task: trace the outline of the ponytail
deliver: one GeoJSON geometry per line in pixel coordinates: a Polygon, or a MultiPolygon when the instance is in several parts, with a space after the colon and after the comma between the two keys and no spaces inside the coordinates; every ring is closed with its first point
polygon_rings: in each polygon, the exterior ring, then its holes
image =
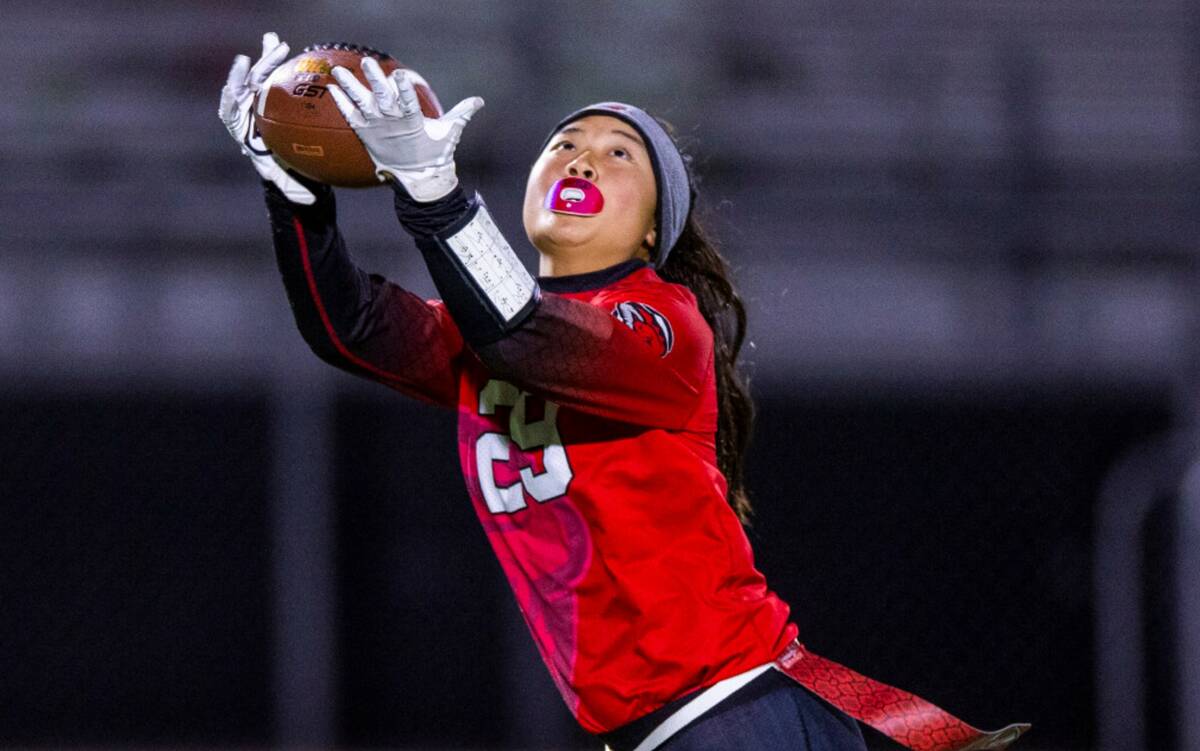
{"type": "Polygon", "coordinates": [[[728,500],[742,523],[749,523],[752,507],[744,484],[743,469],[754,417],[754,406],[745,381],[737,368],[737,359],[745,337],[746,325],[745,307],[733,285],[729,266],[718,250],[716,244],[696,218],[693,194],[693,209],[678,240],[657,272],[665,280],[686,286],[696,295],[700,311],[714,333],[715,367],[719,416],[716,440],[718,466],[728,482],[728,500]]]}

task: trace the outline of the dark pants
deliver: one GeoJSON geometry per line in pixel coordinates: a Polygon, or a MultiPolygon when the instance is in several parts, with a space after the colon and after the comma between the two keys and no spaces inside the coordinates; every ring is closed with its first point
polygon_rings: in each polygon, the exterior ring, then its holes
{"type": "Polygon", "coordinates": [[[791,679],[772,668],[690,724],[659,747],[663,751],[865,751],[866,745],[856,721],[827,704],[791,679]]]}

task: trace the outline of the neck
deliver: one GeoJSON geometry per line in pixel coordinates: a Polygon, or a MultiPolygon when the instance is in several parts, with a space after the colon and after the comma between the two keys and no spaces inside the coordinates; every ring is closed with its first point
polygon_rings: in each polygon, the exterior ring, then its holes
{"type": "Polygon", "coordinates": [[[603,270],[633,259],[648,261],[650,256],[645,248],[640,248],[632,256],[627,253],[607,255],[595,254],[539,254],[539,277],[552,277],[577,275],[603,270]]]}
{"type": "Polygon", "coordinates": [[[596,271],[580,274],[551,277],[539,276],[536,280],[543,291],[555,293],[567,293],[593,290],[608,286],[643,268],[647,268],[647,263],[635,257],[607,268],[596,271]]]}

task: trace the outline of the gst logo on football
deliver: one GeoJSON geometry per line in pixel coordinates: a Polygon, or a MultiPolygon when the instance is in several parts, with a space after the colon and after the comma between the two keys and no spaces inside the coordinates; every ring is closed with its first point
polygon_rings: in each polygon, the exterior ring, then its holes
{"type": "Polygon", "coordinates": [[[295,153],[306,156],[324,157],[325,153],[323,147],[319,145],[309,145],[296,143],[292,143],[292,148],[295,153]]]}
{"type": "Polygon", "coordinates": [[[291,93],[296,96],[322,98],[326,91],[326,87],[317,84],[305,83],[301,83],[294,87],[291,93]]]}
{"type": "Polygon", "coordinates": [[[294,71],[298,73],[304,73],[327,74],[331,72],[332,67],[328,61],[319,58],[309,57],[300,59],[295,65],[294,71]]]}

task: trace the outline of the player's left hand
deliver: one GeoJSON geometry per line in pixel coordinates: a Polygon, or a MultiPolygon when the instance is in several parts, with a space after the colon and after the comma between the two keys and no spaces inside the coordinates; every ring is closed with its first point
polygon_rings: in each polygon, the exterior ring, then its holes
{"type": "Polygon", "coordinates": [[[395,178],[417,202],[430,202],[448,195],[458,183],[454,159],[454,153],[465,125],[485,103],[479,96],[465,99],[439,118],[426,118],[422,113],[414,86],[405,69],[398,69],[386,76],[375,59],[365,56],[360,64],[370,87],[363,86],[346,68],[333,67],[332,74],[339,85],[329,85],[329,90],[342,114],[358,136],[375,164],[377,176],[395,178]]]}
{"type": "Polygon", "coordinates": [[[221,93],[218,113],[227,130],[251,161],[262,178],[275,184],[291,202],[313,205],[316,199],[313,193],[285,171],[266,147],[253,124],[252,108],[255,97],[271,74],[288,56],[289,48],[274,32],[268,32],[262,36],[262,54],[252,66],[248,56],[236,55],[221,93]]]}

